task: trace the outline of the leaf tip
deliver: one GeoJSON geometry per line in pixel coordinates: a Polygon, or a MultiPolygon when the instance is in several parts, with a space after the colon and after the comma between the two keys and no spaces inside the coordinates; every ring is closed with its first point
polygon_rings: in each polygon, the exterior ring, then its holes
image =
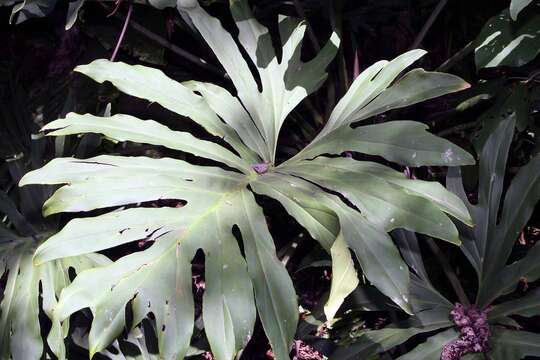
{"type": "Polygon", "coordinates": [[[39,256],[41,254],[38,254],[39,248],[36,251],[36,252],[32,258],[32,264],[36,267],[42,265],[45,261],[41,260],[39,256]]]}

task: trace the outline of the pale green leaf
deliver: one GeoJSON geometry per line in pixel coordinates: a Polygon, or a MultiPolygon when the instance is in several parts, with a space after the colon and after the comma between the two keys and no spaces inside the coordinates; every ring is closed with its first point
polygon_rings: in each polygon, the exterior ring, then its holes
{"type": "Polygon", "coordinates": [[[1,312],[0,323],[0,350],[3,358],[17,360],[40,360],[43,350],[43,345],[40,332],[39,313],[39,275],[32,263],[32,240],[14,247],[11,251],[5,251],[1,254],[9,273],[5,287],[2,301],[0,305],[1,312]]]}
{"type": "MultiPolygon", "coordinates": [[[[318,203],[317,207],[324,209],[323,214],[327,215],[334,213],[338,218],[343,238],[355,253],[365,275],[378,288],[406,311],[411,311],[408,302],[408,287],[409,277],[408,268],[401,258],[397,249],[384,229],[380,229],[369,222],[357,211],[347,206],[337,197],[322,191],[314,185],[296,176],[266,174],[253,184],[255,189],[261,183],[267,186],[263,193],[280,201],[291,210],[293,204],[299,208],[288,211],[300,221],[309,222],[313,233],[317,234],[316,230],[321,228],[324,222],[319,224],[298,209],[311,202],[304,200],[310,198],[314,202],[318,203]]],[[[305,210],[311,211],[310,207],[306,206],[305,210]]],[[[319,240],[324,247],[325,242],[319,240]]]]}
{"type": "Polygon", "coordinates": [[[381,165],[367,162],[359,162],[352,159],[340,158],[319,158],[312,161],[303,161],[292,167],[286,167],[284,170],[318,184],[323,187],[340,193],[359,208],[369,222],[388,231],[397,228],[403,228],[424,233],[459,244],[458,234],[456,228],[444,212],[448,212],[463,219],[468,219],[467,212],[460,200],[441,188],[440,190],[435,186],[430,189],[429,183],[406,179],[405,176],[381,165]],[[436,204],[433,200],[434,197],[440,199],[436,204]]]}
{"type": "Polygon", "coordinates": [[[346,297],[358,286],[359,282],[352,258],[347,245],[342,236],[340,234],[334,242],[330,251],[332,258],[332,280],[329,298],[328,299],[324,307],[325,314],[328,321],[332,320],[346,297]]]}
{"type": "Polygon", "coordinates": [[[74,256],[103,250],[135,241],[155,241],[168,232],[185,228],[187,223],[192,219],[182,208],[136,208],[108,213],[100,216],[76,219],[69,222],[61,231],[50,238],[37,249],[34,256],[34,263],[39,264],[55,259],[74,256]]]}
{"type": "Polygon", "coordinates": [[[402,120],[364,126],[353,129],[347,126],[338,129],[325,136],[323,140],[315,142],[300,153],[303,159],[309,159],[324,154],[340,154],[346,151],[351,151],[380,156],[390,161],[409,166],[446,166],[471,165],[476,162],[471,155],[459,147],[444,139],[429,133],[427,125],[418,122],[402,120]]]}
{"type": "Polygon", "coordinates": [[[362,120],[392,109],[402,108],[408,106],[430,99],[469,88],[471,86],[462,79],[454,75],[445,73],[433,72],[428,72],[422,69],[418,68],[412,70],[399,79],[396,83],[386,89],[370,102],[353,113],[354,121],[362,120]]]}
{"type": "Polygon", "coordinates": [[[249,274],[253,281],[257,307],[263,326],[271,345],[275,358],[279,360],[289,359],[289,352],[296,329],[298,317],[298,306],[295,291],[291,280],[285,268],[276,256],[274,244],[268,231],[263,213],[256,203],[252,194],[246,191],[242,191],[238,199],[241,203],[238,215],[238,225],[242,234],[249,274]]]}
{"type": "Polygon", "coordinates": [[[256,194],[266,195],[280,202],[289,214],[295,218],[309,233],[316,240],[328,251],[329,251],[339,231],[339,221],[337,217],[319,198],[319,190],[311,186],[304,186],[295,182],[288,182],[289,176],[275,173],[268,173],[250,182],[250,185],[256,194]]]}
{"type": "Polygon", "coordinates": [[[160,354],[165,357],[181,357],[186,351],[193,328],[193,301],[191,293],[191,273],[190,262],[198,248],[202,248],[206,256],[206,290],[203,300],[203,319],[207,325],[206,330],[213,353],[219,359],[231,359],[249,341],[255,320],[255,309],[252,286],[236,240],[232,234],[232,226],[236,220],[236,214],[229,211],[233,201],[222,196],[214,198],[214,203],[197,202],[184,208],[132,209],[106,214],[99,217],[76,220],[81,223],[69,224],[62,234],[38,251],[37,258],[46,252],[48,259],[80,252],[108,248],[134,240],[155,240],[155,244],[147,250],[124,257],[107,267],[82,273],[71,286],[62,293],[57,316],[62,320],[79,309],[90,306],[95,316],[89,338],[91,353],[99,352],[110,344],[125,326],[124,307],[133,298],[134,325],[138,324],[151,310],[156,317],[160,354]],[[71,228],[78,229],[78,235],[71,237],[71,228]],[[92,238],[93,245],[84,245],[92,238]],[[177,284],[176,288],[169,284],[177,284]]]}
{"type": "Polygon", "coordinates": [[[402,72],[420,58],[426,54],[425,50],[416,49],[403,54],[390,61],[383,60],[376,63],[369,67],[358,76],[342,99],[338,103],[332,113],[328,122],[317,138],[320,138],[329,133],[341,127],[363,119],[361,115],[356,115],[362,112],[362,109],[381,94],[386,89],[387,89],[402,72]]]}
{"type": "Polygon", "coordinates": [[[1,311],[0,320],[0,357],[8,359],[35,360],[41,359],[44,347],[39,317],[42,310],[52,323],[50,331],[45,333],[50,350],[60,359],[65,359],[64,339],[67,335],[68,323],[62,325],[59,320],[54,317],[53,310],[57,303],[57,297],[62,289],[70,283],[68,271],[71,267],[78,273],[85,269],[107,264],[108,260],[102,255],[90,254],[86,256],[69,258],[37,266],[31,262],[37,242],[33,237],[23,238],[12,234],[11,241],[0,244],[0,259],[7,272],[6,279],[6,285],[3,292],[3,298],[0,304],[1,311]],[[40,293],[42,300],[40,307],[40,293]]]}
{"type": "Polygon", "coordinates": [[[98,59],[89,64],[77,66],[74,70],[82,73],[100,83],[109,81],[121,91],[129,95],[155,102],[167,109],[181,115],[188,117],[202,126],[211,134],[222,138],[234,147],[246,161],[254,162],[256,158],[253,154],[242,142],[232,128],[223,123],[212,109],[201,96],[197,95],[190,89],[166,76],[162,71],[139,65],[130,65],[120,62],[112,62],[105,59],[98,59]]]}
{"type": "Polygon", "coordinates": [[[223,30],[218,20],[209,16],[202,8],[195,3],[180,5],[216,55],[234,84],[239,98],[251,116],[254,122],[266,141],[271,158],[265,160],[270,162],[274,160],[279,132],[288,114],[308,95],[317,89],[326,77],[325,68],[336,54],[340,39],[334,32],[327,44],[313,60],[304,64],[299,57],[306,25],[290,18],[280,17],[279,24],[282,49],[280,60],[276,54],[268,30],[254,19],[245,0],[231,1],[231,10],[240,32],[239,37],[241,43],[256,66],[262,85],[260,92],[249,68],[233,38],[223,30]]]}
{"type": "Polygon", "coordinates": [[[129,141],[164,146],[172,149],[187,152],[202,157],[218,161],[248,173],[250,169],[249,164],[225,148],[212,142],[198,139],[189,133],[171,130],[167,127],[152,120],[141,120],[129,115],[118,114],[110,117],[99,117],[88,114],[82,115],[71,113],[64,119],[60,119],[47,124],[42,130],[49,131],[48,135],[59,136],[86,133],[97,133],[102,134],[117,141],[129,141]]]}
{"type": "Polygon", "coordinates": [[[238,99],[225,89],[214,84],[193,81],[184,83],[185,86],[200,93],[213,111],[217,114],[230,126],[236,131],[243,142],[249,147],[259,154],[262,159],[269,159],[270,155],[266,146],[265,140],[262,136],[259,130],[251,118],[249,114],[244,108],[238,99]]]}
{"type": "Polygon", "coordinates": [[[126,256],[108,266],[81,272],[72,285],[62,291],[59,303],[55,310],[56,317],[62,321],[76,311],[89,306],[94,315],[89,338],[90,353],[93,354],[104,349],[118,336],[125,326],[125,306],[132,299],[134,325],[137,325],[148,312],[152,311],[156,318],[156,327],[160,352],[166,358],[182,357],[187,350],[193,327],[193,301],[191,293],[191,267],[188,257],[176,249],[177,232],[172,232],[163,236],[161,240],[147,250],[126,256]]]}
{"type": "Polygon", "coordinates": [[[402,259],[398,250],[388,235],[383,229],[377,228],[364,219],[359,212],[336,204],[335,210],[340,220],[341,230],[342,234],[348,245],[355,253],[365,276],[382,292],[405,311],[411,313],[410,297],[409,292],[409,274],[408,267],[402,259]]]}
{"type": "Polygon", "coordinates": [[[344,360],[363,359],[389,350],[418,334],[433,331],[453,325],[448,319],[448,312],[437,310],[433,311],[426,311],[413,318],[402,323],[403,327],[391,327],[389,326],[379,330],[366,331],[361,334],[357,341],[348,346],[339,348],[331,355],[330,360],[344,360]]]}

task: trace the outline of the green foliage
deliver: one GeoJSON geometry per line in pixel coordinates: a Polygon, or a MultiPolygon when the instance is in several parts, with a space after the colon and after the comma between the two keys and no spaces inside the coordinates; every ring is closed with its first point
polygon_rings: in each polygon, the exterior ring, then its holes
{"type": "MultiPolygon", "coordinates": [[[[0,0],[0,6],[13,6],[10,18],[10,23],[19,24],[29,19],[36,17],[43,17],[49,15],[55,8],[57,1],[55,0],[0,0]]],[[[77,19],[78,13],[85,1],[86,0],[77,0],[69,2],[65,28],[67,31],[71,28],[77,19]]]]}
{"type": "Polygon", "coordinates": [[[504,10],[499,14],[491,18],[485,25],[475,41],[475,60],[478,69],[485,68],[503,66],[509,66],[518,67],[526,64],[532,60],[538,55],[540,47],[540,15],[538,11],[538,5],[536,1],[525,1],[513,0],[509,9],[504,10]]]}
{"type": "MultiPolygon", "coordinates": [[[[501,122],[487,140],[480,155],[479,197],[477,205],[470,204],[465,193],[458,168],[450,169],[446,185],[467,204],[475,225],[474,229],[464,226],[459,227],[463,251],[477,272],[479,284],[475,306],[484,309],[493,304],[499,298],[514,291],[521,278],[534,281],[540,277],[538,262],[538,245],[534,246],[525,257],[506,265],[516,238],[529,219],[540,196],[540,156],[536,156],[517,173],[507,191],[502,209],[502,216],[498,216],[508,153],[514,132],[515,117],[513,112],[510,117],[501,122]]],[[[333,358],[340,359],[355,356],[369,356],[389,349],[402,343],[418,333],[440,331],[398,359],[439,359],[443,345],[457,338],[458,334],[453,328],[454,324],[448,318],[453,305],[434,288],[426,273],[414,234],[400,234],[396,238],[408,264],[416,271],[411,276],[411,305],[414,310],[414,316],[407,320],[379,330],[367,331],[352,345],[338,350],[333,358]]],[[[524,296],[504,301],[494,306],[487,315],[492,331],[489,356],[494,360],[519,360],[526,356],[540,356],[540,334],[507,329],[501,326],[517,327],[517,323],[507,316],[514,315],[529,317],[538,315],[540,311],[540,301],[536,290],[524,296]]]]}
{"type": "MultiPolygon", "coordinates": [[[[53,314],[60,292],[71,283],[69,273],[70,269],[78,273],[96,266],[105,266],[111,262],[105,256],[90,253],[79,256],[59,259],[36,266],[32,261],[36,248],[58,230],[56,221],[43,222],[40,216],[36,217],[35,210],[39,210],[45,199],[50,193],[44,189],[27,188],[17,189],[8,193],[0,189],[0,212],[6,216],[0,226],[0,272],[5,280],[0,307],[0,358],[17,360],[40,359],[46,348],[61,358],[65,356],[64,339],[68,332],[68,323],[61,324],[53,314]],[[41,312],[51,321],[51,327],[42,328],[40,321],[41,312]],[[47,339],[47,345],[42,338],[43,334],[47,339]]],[[[12,183],[16,184],[25,168],[26,156],[22,152],[18,158],[14,158],[7,162],[12,183]]],[[[42,155],[40,146],[32,146],[33,152],[29,152],[30,157],[39,160],[42,155]]],[[[43,143],[43,139],[33,140],[38,143],[43,143]]]]}
{"type": "MultiPolygon", "coordinates": [[[[522,276],[533,282],[540,274],[536,269],[536,247],[529,252],[526,257],[510,265],[506,265],[516,238],[529,219],[540,196],[540,182],[539,175],[540,157],[536,156],[518,172],[506,193],[504,202],[501,206],[502,191],[507,158],[515,122],[512,114],[508,120],[500,123],[496,130],[486,143],[481,155],[478,205],[467,204],[475,223],[474,231],[464,231],[461,237],[463,241],[462,249],[475,269],[479,278],[478,305],[484,308],[496,298],[512,289],[522,276]],[[502,206],[501,217],[497,213],[502,206]]],[[[448,182],[448,187],[465,200],[464,190],[457,176],[451,172],[448,182]]]]}
{"type": "Polygon", "coordinates": [[[19,184],[62,184],[44,206],[45,215],[122,206],[117,210],[99,216],[75,219],[38,248],[33,261],[38,265],[106,249],[143,239],[154,243],[148,249],[128,255],[106,266],[84,271],[61,293],[53,318],[65,323],[72,313],[89,307],[94,317],[88,339],[90,355],[101,351],[114,341],[126,326],[125,307],[131,306],[134,328],[150,313],[154,314],[160,354],[164,358],[183,358],[188,351],[193,328],[194,309],[191,288],[191,261],[197,250],[204,250],[206,289],[203,301],[203,321],[212,352],[217,359],[233,359],[251,337],[257,311],[277,359],[287,359],[297,323],[298,309],[292,281],[277,255],[262,209],[255,200],[255,193],[275,198],[333,257],[334,281],[325,312],[330,320],[358,281],[349,249],[354,251],[365,276],[405,311],[411,312],[408,268],[386,231],[403,227],[459,244],[458,232],[446,214],[471,225],[471,219],[462,202],[438,183],[407,179],[404,175],[378,163],[323,156],[351,150],[380,156],[403,165],[429,165],[452,166],[472,164],[475,160],[460,148],[425,131],[427,127],[409,120],[351,128],[351,125],[378,114],[466,88],[468,84],[456,76],[415,69],[399,77],[402,72],[426,52],[414,49],[391,61],[379,61],[361,74],[337,105],[327,124],[309,146],[284,163],[275,164],[278,136],[286,117],[305,97],[317,89],[326,78],[325,69],[337,51],[340,40],[335,32],[316,58],[304,63],[299,56],[306,24],[285,16],[278,19],[282,49],[274,51],[268,30],[253,18],[246,1],[231,1],[231,10],[239,31],[239,40],[256,69],[261,84],[259,88],[234,39],[194,1],[178,3],[214,52],[236,88],[235,94],[215,85],[198,82],[177,83],[156,69],[98,60],[75,69],[99,82],[108,81],[129,95],[152,101],[201,125],[209,133],[222,139],[228,146],[197,138],[188,132],[174,131],[156,122],[121,114],[103,117],[70,114],[43,127],[48,135],[59,136],[96,132],[114,141],[130,141],[163,146],[222,163],[224,168],[194,165],[182,160],[101,155],[90,159],[57,158],[41,169],[26,175],[19,184]],[[184,200],[185,206],[155,208],[130,206],[160,199],[184,200]],[[328,190],[340,194],[361,211],[354,209],[328,190]]]}

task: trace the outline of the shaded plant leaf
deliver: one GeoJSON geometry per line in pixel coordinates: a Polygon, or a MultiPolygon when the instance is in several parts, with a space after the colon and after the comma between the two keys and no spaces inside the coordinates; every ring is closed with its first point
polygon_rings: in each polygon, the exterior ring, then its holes
{"type": "Polygon", "coordinates": [[[532,333],[533,332],[507,330],[498,328],[493,330],[493,334],[490,339],[490,343],[492,347],[490,354],[495,360],[520,360],[527,356],[531,356],[535,357],[540,355],[540,334],[532,333]]]}
{"type": "Polygon", "coordinates": [[[540,39],[539,35],[540,27],[540,14],[536,11],[535,6],[531,6],[530,8],[523,12],[517,21],[512,20],[508,9],[504,10],[499,14],[493,17],[486,23],[475,41],[476,46],[475,53],[475,61],[478,69],[485,68],[503,66],[510,66],[517,67],[522,66],[529,62],[537,56],[540,51],[540,39]]]}

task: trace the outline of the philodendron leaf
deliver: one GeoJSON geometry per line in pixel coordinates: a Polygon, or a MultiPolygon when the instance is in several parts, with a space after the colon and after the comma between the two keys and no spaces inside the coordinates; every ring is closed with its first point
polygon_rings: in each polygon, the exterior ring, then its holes
{"type": "Polygon", "coordinates": [[[449,329],[440,333],[430,337],[423,343],[417,346],[411,351],[397,358],[397,360],[441,360],[441,352],[445,344],[446,344],[458,338],[459,334],[455,329],[449,329]]]}
{"type": "Polygon", "coordinates": [[[520,298],[513,300],[508,301],[494,306],[492,310],[489,312],[488,316],[490,320],[495,321],[509,315],[518,315],[528,317],[535,316],[540,313],[540,291],[537,289],[520,298]]]}
{"type": "MultiPolygon", "coordinates": [[[[338,235],[343,237],[348,246],[355,254],[366,277],[386,295],[406,311],[410,312],[408,288],[409,276],[408,268],[401,258],[398,251],[385,230],[370,222],[356,210],[347,206],[337,197],[323,191],[309,182],[298,177],[284,174],[267,174],[250,183],[256,191],[274,198],[279,201],[284,197],[295,203],[299,207],[304,207],[304,213],[311,210],[305,205],[310,203],[304,199],[310,198],[319,204],[318,206],[326,209],[322,214],[333,214],[338,219],[341,231],[338,235]]],[[[337,289],[335,284],[335,294],[340,294],[335,303],[341,303],[351,290],[347,286],[337,289]]],[[[300,211],[288,212],[300,222],[304,220],[300,211]]]]}
{"type": "Polygon", "coordinates": [[[484,26],[476,40],[475,59],[477,69],[502,66],[510,66],[517,67],[522,66],[535,58],[540,51],[540,37],[538,31],[540,31],[540,15],[534,6],[524,10],[516,21],[512,20],[510,11],[517,16],[516,5],[512,6],[510,10],[506,9],[499,14],[491,18],[484,26]]]}
{"type": "MultiPolygon", "coordinates": [[[[522,259],[510,265],[506,265],[512,249],[519,234],[529,219],[540,197],[540,156],[536,156],[517,173],[506,193],[501,213],[500,209],[507,158],[514,131],[515,118],[512,114],[507,119],[501,122],[487,140],[480,156],[479,198],[476,205],[468,204],[475,224],[474,235],[467,231],[462,235],[469,240],[464,241],[462,249],[477,271],[480,283],[477,302],[479,306],[487,306],[497,297],[513,289],[521,277],[525,277],[532,281],[540,276],[540,269],[534,259],[538,250],[536,246],[522,259]]],[[[447,180],[447,187],[468,203],[460,175],[455,171],[450,171],[447,180]]]]}
{"type": "Polygon", "coordinates": [[[2,263],[9,272],[9,276],[4,290],[3,299],[0,305],[1,310],[0,327],[0,346],[2,357],[7,359],[12,358],[16,360],[31,359],[40,359],[43,351],[43,345],[40,332],[39,315],[39,271],[34,271],[32,263],[32,251],[31,242],[14,247],[11,252],[4,248],[2,252],[2,263]]]}
{"type": "Polygon", "coordinates": [[[471,165],[476,162],[471,155],[459,147],[446,140],[429,133],[427,125],[418,122],[402,120],[358,127],[353,129],[347,125],[329,133],[324,139],[305,149],[301,154],[304,159],[309,159],[322,154],[340,154],[346,151],[351,151],[380,156],[390,161],[409,166],[422,166],[427,165],[434,166],[438,165],[443,166],[471,165]]]}
{"type": "Polygon", "coordinates": [[[304,178],[321,186],[340,193],[359,208],[369,222],[388,231],[398,228],[406,228],[410,230],[425,233],[455,243],[459,243],[457,230],[451,221],[444,213],[448,213],[468,223],[471,222],[467,211],[459,199],[447,191],[438,184],[412,180],[407,179],[404,175],[376,163],[361,162],[346,158],[327,158],[321,157],[311,161],[302,161],[293,166],[283,168],[283,170],[304,178]]]}
{"type": "MultiPolygon", "coordinates": [[[[451,170],[447,179],[447,185],[451,191],[461,196],[463,201],[467,203],[475,224],[473,241],[463,241],[463,250],[478,271],[480,282],[479,293],[487,291],[489,286],[484,287],[484,283],[489,274],[489,270],[498,267],[494,262],[507,261],[494,258],[486,261],[489,247],[499,247],[498,243],[502,241],[501,230],[496,228],[498,212],[502,191],[506,161],[512,137],[515,122],[513,118],[500,123],[496,130],[489,138],[480,156],[479,193],[478,203],[474,205],[468,203],[463,187],[461,177],[451,170]]],[[[485,298],[480,303],[486,306],[485,298]]]]}
{"type": "Polygon", "coordinates": [[[129,115],[118,114],[110,117],[99,117],[88,114],[82,115],[71,113],[64,119],[56,120],[46,125],[42,130],[49,131],[48,135],[58,136],[85,133],[99,133],[117,141],[130,141],[164,146],[172,149],[187,152],[202,157],[216,160],[235,168],[248,172],[250,171],[249,164],[225,148],[212,142],[201,140],[186,132],[174,131],[152,120],[141,120],[129,115]]]}
{"type": "Polygon", "coordinates": [[[490,343],[491,349],[488,355],[495,360],[520,360],[528,356],[535,357],[540,356],[540,334],[523,331],[515,331],[498,328],[492,330],[493,333],[490,339],[490,343]]]}
{"type": "MultiPolygon", "coordinates": [[[[196,122],[212,135],[222,138],[228,145],[202,140],[186,132],[174,131],[153,121],[120,114],[103,117],[73,114],[44,126],[52,137],[86,133],[99,133],[114,141],[134,141],[186,152],[219,163],[226,169],[166,158],[99,156],[89,159],[59,158],[22,178],[20,185],[41,183],[61,186],[45,204],[45,215],[122,207],[99,216],[75,219],[37,249],[34,260],[39,266],[137,241],[152,244],[145,250],[127,255],[104,267],[80,272],[73,284],[64,290],[52,316],[58,324],[67,324],[70,314],[87,307],[94,314],[88,339],[91,355],[114,343],[126,325],[126,307],[131,306],[134,327],[152,312],[159,344],[159,357],[180,359],[187,355],[194,324],[190,264],[198,249],[205,255],[206,287],[203,299],[203,324],[213,355],[219,360],[235,359],[251,336],[257,310],[276,360],[288,359],[298,320],[298,307],[292,281],[278,257],[263,213],[252,192],[275,198],[333,257],[334,278],[330,298],[325,311],[330,319],[358,282],[350,250],[354,253],[366,278],[406,312],[411,312],[409,269],[386,231],[400,227],[415,230],[457,243],[457,232],[446,213],[470,225],[470,216],[462,203],[439,184],[406,179],[402,174],[376,163],[323,158],[308,161],[300,156],[283,166],[274,164],[278,134],[288,114],[309,94],[316,90],[326,77],[325,69],[335,54],[340,40],[335,33],[315,58],[305,64],[300,57],[305,23],[287,17],[279,17],[280,50],[274,50],[269,31],[254,19],[246,0],[231,1],[231,10],[239,31],[239,40],[259,75],[255,77],[232,36],[194,0],[179,0],[178,7],[201,34],[223,66],[237,91],[199,82],[177,83],[158,70],[100,60],[76,69],[99,82],[110,81],[123,92],[154,102],[196,122]],[[174,200],[172,207],[154,207],[161,200],[174,200]],[[349,200],[355,208],[332,191],[349,200]]],[[[425,52],[412,50],[389,63],[379,63],[361,76],[347,96],[321,137],[321,145],[329,129],[344,132],[337,139],[355,149],[384,156],[395,161],[415,159],[414,164],[458,165],[472,163],[470,156],[448,142],[425,132],[425,127],[412,122],[400,122],[400,130],[413,140],[400,140],[383,125],[366,128],[364,137],[350,127],[351,123],[393,108],[398,108],[464,88],[468,85],[456,76],[413,70],[395,83],[397,76],[425,52]]]]}
{"type": "MultiPolygon", "coordinates": [[[[154,245],[145,251],[126,256],[105,268],[81,273],[74,284],[64,291],[55,314],[62,321],[79,309],[90,307],[95,315],[89,338],[91,352],[96,353],[108,346],[119,334],[125,325],[124,308],[131,301],[135,326],[151,311],[156,317],[160,353],[164,356],[184,357],[193,327],[193,314],[189,263],[198,248],[202,248],[206,256],[206,290],[203,300],[203,319],[208,326],[206,330],[213,353],[219,359],[231,359],[250,339],[255,317],[255,304],[253,299],[252,280],[255,288],[255,299],[262,321],[275,353],[281,358],[286,359],[289,344],[296,329],[297,311],[294,289],[282,265],[277,259],[265,222],[252,197],[243,194],[242,185],[226,177],[212,179],[212,168],[187,166],[178,168],[179,161],[170,159],[124,158],[104,156],[86,161],[60,160],[42,169],[41,181],[55,183],[86,181],[87,175],[97,171],[111,181],[122,179],[117,177],[119,168],[134,172],[145,172],[152,166],[166,177],[167,171],[172,178],[182,178],[192,168],[189,183],[198,188],[198,181],[206,180],[214,183],[210,189],[206,182],[204,195],[188,190],[175,196],[187,201],[186,207],[177,208],[144,208],[123,210],[91,218],[73,220],[58,234],[37,249],[35,261],[40,262],[87,252],[102,250],[137,240],[154,241],[154,245]],[[232,231],[234,224],[240,228],[246,254],[246,261],[242,257],[232,231]],[[70,163],[79,169],[78,175],[60,170],[70,163]]],[[[117,198],[125,203],[136,201],[136,193],[132,197],[117,198]]],[[[34,172],[25,179],[26,184],[36,177],[34,172]]],[[[218,176],[222,170],[214,169],[218,176]]],[[[153,198],[159,198],[159,193],[155,193],[153,198]]]]}
{"type": "Polygon", "coordinates": [[[402,327],[396,327],[388,326],[379,330],[364,331],[357,340],[350,345],[338,348],[330,357],[331,360],[343,360],[364,359],[369,357],[389,350],[394,347],[403,343],[415,335],[445,328],[453,325],[448,318],[448,312],[439,310],[421,312],[418,316],[401,323],[402,327]]]}
{"type": "Polygon", "coordinates": [[[42,300],[41,308],[45,314],[51,321],[52,325],[47,337],[47,344],[54,354],[60,359],[65,359],[64,338],[67,334],[68,324],[61,325],[54,315],[53,310],[57,304],[57,297],[62,289],[70,283],[68,272],[69,268],[73,268],[77,273],[92,267],[106,265],[109,261],[104,256],[93,254],[77,257],[68,258],[40,265],[33,264],[32,259],[37,243],[33,237],[22,238],[12,233],[10,241],[0,244],[1,273],[7,272],[7,278],[2,301],[0,305],[1,312],[0,319],[0,357],[4,359],[25,360],[36,360],[41,359],[44,348],[41,333],[39,316],[40,312],[40,291],[42,300]]]}
{"type": "Polygon", "coordinates": [[[422,50],[412,50],[391,61],[379,61],[360,74],[334,109],[327,124],[312,142],[289,161],[308,159],[326,153],[337,153],[349,150],[384,156],[390,160],[410,165],[438,165],[449,166],[474,164],[474,160],[471,156],[451,143],[426,133],[424,125],[408,122],[396,123],[390,126],[384,124],[358,128],[353,131],[349,128],[351,124],[385,112],[389,110],[408,106],[429,99],[468,88],[469,84],[458,77],[447,74],[425,71],[421,69],[414,69],[392,84],[401,72],[426,53],[422,50]],[[403,136],[395,136],[399,133],[403,134],[404,130],[407,134],[403,136]]]}
{"type": "Polygon", "coordinates": [[[210,107],[213,103],[207,104],[204,98],[194,93],[193,90],[169,78],[160,70],[138,65],[133,66],[120,62],[113,62],[103,59],[98,59],[89,64],[77,66],[74,70],[87,76],[100,83],[109,81],[120,90],[130,95],[158,103],[165,108],[178,114],[188,117],[200,125],[211,134],[222,138],[230,144],[248,161],[256,160],[252,151],[244,145],[235,131],[221,121],[214,111],[210,107]]]}
{"type": "Polygon", "coordinates": [[[239,29],[239,39],[257,70],[262,86],[260,92],[254,78],[235,41],[222,27],[218,20],[211,17],[195,2],[179,3],[179,8],[187,14],[204,39],[216,55],[234,84],[239,98],[251,116],[254,124],[265,140],[268,152],[264,157],[265,161],[273,162],[275,155],[278,135],[286,117],[305,97],[317,89],[326,78],[325,68],[336,54],[340,41],[339,37],[334,32],[327,44],[313,60],[303,63],[299,57],[306,25],[292,18],[280,17],[279,22],[281,45],[281,59],[276,54],[268,30],[256,21],[251,13],[247,0],[231,1],[231,11],[239,29]]]}

